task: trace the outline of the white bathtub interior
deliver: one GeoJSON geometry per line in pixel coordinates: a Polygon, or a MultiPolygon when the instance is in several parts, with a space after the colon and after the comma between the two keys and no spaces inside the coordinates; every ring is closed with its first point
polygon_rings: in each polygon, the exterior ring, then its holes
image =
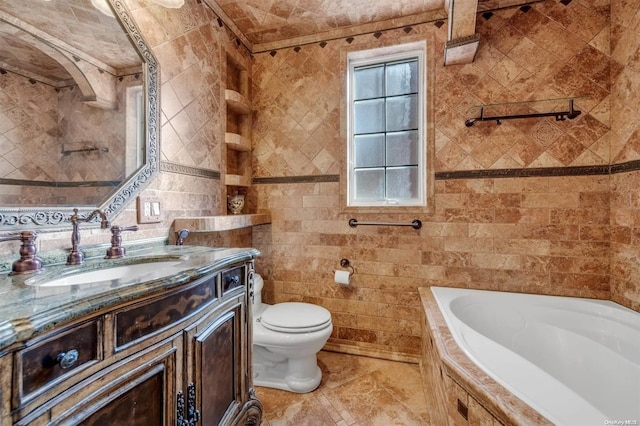
{"type": "Polygon", "coordinates": [[[495,380],[555,424],[560,425],[585,425],[626,424],[640,424],[640,314],[610,301],[453,288],[431,287],[432,291],[456,342],[469,358],[495,380]]]}

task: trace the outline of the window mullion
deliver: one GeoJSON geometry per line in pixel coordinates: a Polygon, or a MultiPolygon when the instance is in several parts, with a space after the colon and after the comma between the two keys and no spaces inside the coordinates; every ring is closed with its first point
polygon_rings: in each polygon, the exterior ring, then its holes
{"type": "Polygon", "coordinates": [[[382,92],[384,96],[384,141],[383,158],[384,176],[383,180],[384,188],[384,198],[385,202],[388,198],[387,193],[387,144],[387,91],[386,83],[387,81],[387,63],[384,63],[384,69],[382,83],[383,87],[382,92]]]}

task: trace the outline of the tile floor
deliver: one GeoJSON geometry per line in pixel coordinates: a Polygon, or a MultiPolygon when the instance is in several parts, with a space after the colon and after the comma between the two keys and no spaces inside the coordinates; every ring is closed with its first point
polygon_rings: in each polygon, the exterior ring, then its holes
{"type": "Polygon", "coordinates": [[[315,391],[305,394],[298,394],[257,386],[257,395],[263,403],[263,426],[323,426],[327,425],[346,426],[420,426],[430,424],[429,417],[426,406],[419,365],[323,351],[318,354],[318,363],[323,373],[322,383],[315,391]]]}

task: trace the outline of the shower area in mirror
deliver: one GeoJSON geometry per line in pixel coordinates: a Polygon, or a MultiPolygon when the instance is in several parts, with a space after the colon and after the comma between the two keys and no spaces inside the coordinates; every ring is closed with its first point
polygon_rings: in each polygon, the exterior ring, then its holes
{"type": "Polygon", "coordinates": [[[7,0],[0,0],[0,143],[0,204],[6,206],[94,206],[103,203],[115,189],[145,163],[145,147],[144,98],[142,60],[115,18],[104,14],[89,4],[75,0],[64,0],[63,4],[29,0],[18,3],[7,0]]]}

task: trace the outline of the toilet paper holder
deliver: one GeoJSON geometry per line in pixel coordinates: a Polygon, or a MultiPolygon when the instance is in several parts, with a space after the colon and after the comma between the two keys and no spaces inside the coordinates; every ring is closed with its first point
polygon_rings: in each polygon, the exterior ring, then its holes
{"type": "Polygon", "coordinates": [[[353,266],[351,265],[349,260],[345,258],[344,258],[340,260],[340,263],[341,267],[346,268],[350,268],[351,270],[351,272],[349,274],[350,278],[355,272],[355,270],[353,266]]]}

